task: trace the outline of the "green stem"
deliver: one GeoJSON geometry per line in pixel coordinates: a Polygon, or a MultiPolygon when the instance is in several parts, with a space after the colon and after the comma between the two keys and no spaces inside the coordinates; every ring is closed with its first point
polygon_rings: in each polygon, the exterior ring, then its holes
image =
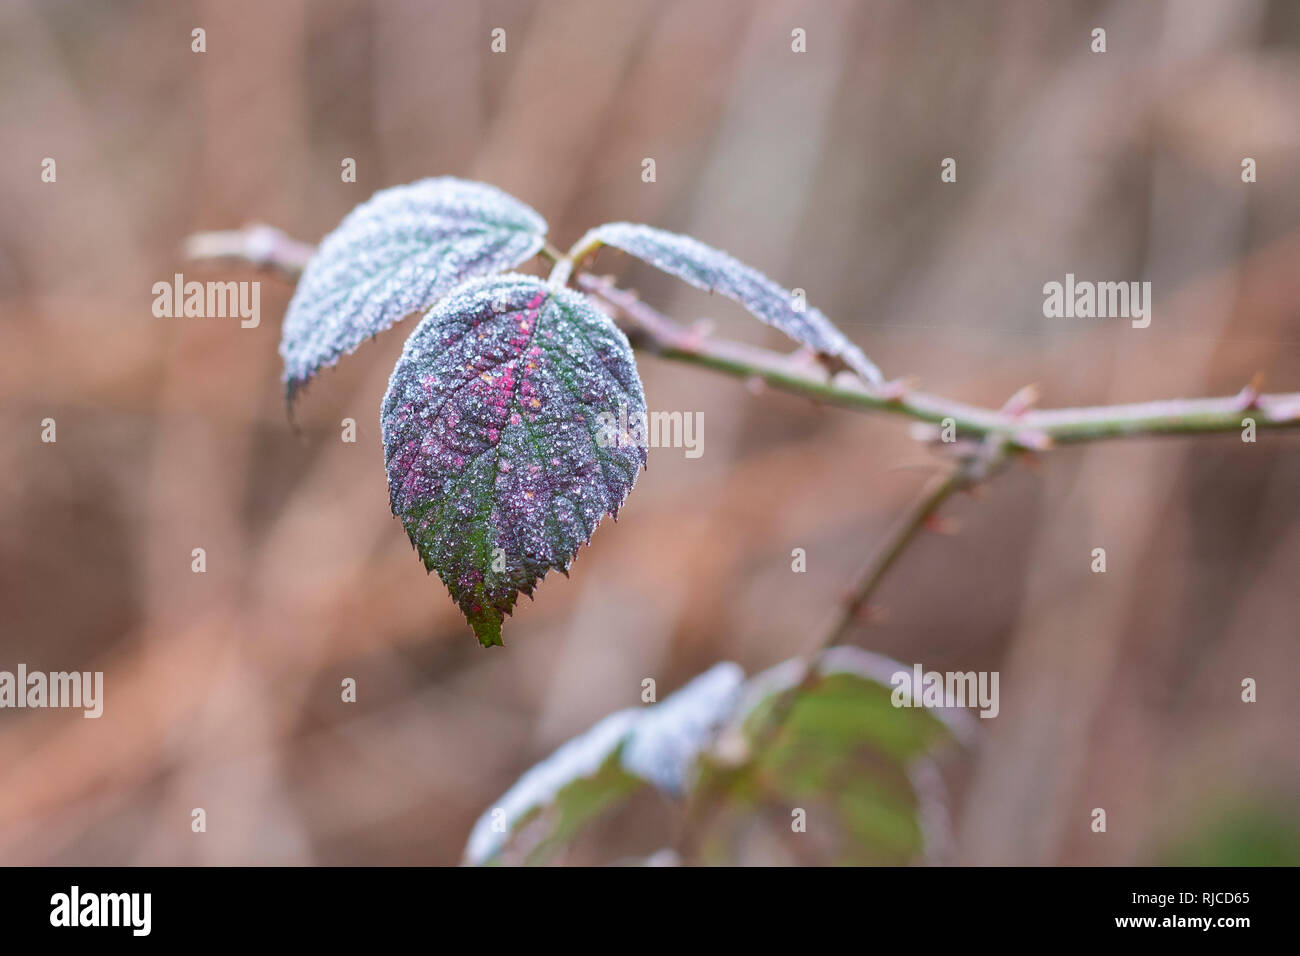
{"type": "Polygon", "coordinates": [[[595,230],[591,230],[574,243],[568,254],[568,258],[577,266],[581,266],[585,259],[597,252],[604,244],[595,234],[595,230]]]}
{"type": "Polygon", "coordinates": [[[570,258],[562,255],[555,263],[547,281],[553,288],[562,288],[567,284],[572,273],[574,263],[570,258]]]}
{"type": "Polygon", "coordinates": [[[1260,394],[1249,386],[1234,396],[1198,399],[1176,399],[1121,405],[1008,412],[974,406],[916,390],[896,381],[880,389],[847,374],[832,378],[827,372],[795,357],[739,343],[708,338],[669,319],[628,292],[599,277],[584,273],[577,276],[578,286],[615,307],[634,324],[634,343],[667,359],[705,367],[740,379],[762,381],[772,387],[843,407],[894,414],[934,425],[953,424],[957,435],[968,438],[997,437],[1020,450],[1042,450],[1053,445],[1114,438],[1171,434],[1207,434],[1240,432],[1250,418],[1258,429],[1300,428],[1300,393],[1260,394]]]}

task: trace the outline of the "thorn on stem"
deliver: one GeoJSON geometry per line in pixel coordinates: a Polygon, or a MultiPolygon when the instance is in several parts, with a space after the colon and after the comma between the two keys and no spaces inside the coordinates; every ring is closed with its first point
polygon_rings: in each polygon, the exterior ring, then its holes
{"type": "Polygon", "coordinates": [[[889,381],[881,387],[881,397],[888,401],[899,401],[905,397],[907,393],[913,390],[917,384],[917,380],[911,376],[889,381]]]}
{"type": "Polygon", "coordinates": [[[1041,390],[1037,384],[1030,384],[1021,388],[1006,401],[1000,411],[1005,415],[1015,418],[1019,418],[1036,405],[1041,395],[1041,390]]]}
{"type": "Polygon", "coordinates": [[[714,324],[711,320],[701,318],[693,322],[680,337],[677,347],[683,350],[693,352],[698,351],[714,330],[714,324]]]}
{"type": "Polygon", "coordinates": [[[803,345],[789,354],[789,361],[791,365],[807,370],[828,371],[828,366],[823,363],[821,354],[809,347],[803,345]]]}
{"type": "Polygon", "coordinates": [[[1051,435],[1045,432],[1031,429],[1016,431],[1012,436],[1012,440],[1020,447],[1037,451],[1044,451],[1049,450],[1055,445],[1051,435]]]}
{"type": "Polygon", "coordinates": [[[931,513],[924,521],[924,528],[928,531],[941,535],[950,536],[960,533],[961,524],[957,519],[931,513]]]}
{"type": "Polygon", "coordinates": [[[887,609],[879,605],[859,603],[853,595],[845,594],[842,601],[848,609],[853,621],[873,626],[885,624],[889,617],[887,609]]]}
{"type": "Polygon", "coordinates": [[[864,622],[873,626],[878,626],[886,624],[890,617],[888,609],[880,605],[867,605],[859,609],[857,617],[864,622]]]}
{"type": "Polygon", "coordinates": [[[1235,397],[1239,410],[1244,411],[1259,407],[1259,400],[1264,381],[1264,371],[1257,371],[1248,384],[1235,397]]]}

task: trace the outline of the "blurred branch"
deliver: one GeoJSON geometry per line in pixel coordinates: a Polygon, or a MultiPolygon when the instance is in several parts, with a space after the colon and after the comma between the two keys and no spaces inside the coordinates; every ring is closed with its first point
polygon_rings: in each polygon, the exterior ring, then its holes
{"type": "Polygon", "coordinates": [[[974,465],[975,459],[966,459],[931,477],[916,500],[898,520],[861,572],[837,612],[835,619],[822,638],[808,672],[815,673],[815,658],[828,649],[841,643],[886,575],[919,532],[928,526],[942,505],[956,492],[971,485],[986,473],[974,465]]]}
{"type": "Polygon", "coordinates": [[[293,278],[300,276],[315,251],[314,246],[292,239],[279,229],[263,224],[254,224],[238,230],[202,232],[191,235],[186,241],[184,248],[186,258],[192,260],[224,259],[247,262],[259,268],[274,268],[293,278]]]}
{"type": "Polygon", "coordinates": [[[1005,461],[1005,446],[990,442],[968,452],[955,464],[932,476],[908,510],[900,516],[863,569],[838,609],[832,623],[819,640],[817,646],[803,657],[801,677],[776,698],[762,725],[755,732],[753,744],[745,755],[746,760],[755,761],[778,737],[800,694],[813,688],[819,682],[823,657],[832,648],[842,643],[872,596],[893,566],[920,532],[930,526],[939,509],[952,495],[990,476],[994,469],[1005,461]]]}

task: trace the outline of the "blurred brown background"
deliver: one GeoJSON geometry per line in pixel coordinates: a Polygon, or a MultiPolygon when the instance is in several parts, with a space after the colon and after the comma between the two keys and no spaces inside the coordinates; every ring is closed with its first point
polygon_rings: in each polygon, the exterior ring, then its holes
{"type": "MultiPolygon", "coordinates": [[[[704,457],[657,449],[617,525],[606,522],[567,579],[553,575],[506,625],[507,648],[484,651],[389,514],[376,409],[410,320],[320,377],[299,404],[300,436],[286,424],[275,345],[291,284],[247,268],[182,263],[185,235],[262,220],[314,242],[375,189],[437,174],[491,181],[539,210],[562,247],[599,221],[630,219],[697,234],[807,294],[889,373],[964,400],[994,405],[1034,381],[1048,406],[1232,393],[1262,369],[1270,391],[1300,390],[1300,6],[1289,2],[482,2],[93,2],[5,0],[0,18],[0,669],[105,670],[105,713],[0,710],[0,863],[456,863],[472,821],[530,764],[613,709],[635,704],[645,675],[665,693],[717,660],[736,659],[751,673],[808,648],[857,567],[924,478],[905,422],[831,410],[645,356],[640,363],[651,409],[705,411],[704,457]],[[1064,276],[1154,282],[1154,322],[1141,332],[1121,320],[1044,320],[1041,286],[1064,276]],[[153,318],[151,285],[180,271],[189,279],[262,279],[262,322],[153,318]],[[341,704],[339,681],[356,677],[360,701],[341,704]],[[790,573],[791,548],[808,550],[808,574],[790,573]],[[338,421],[357,419],[359,442],[341,443],[338,421]],[[42,418],[57,418],[58,443],[40,443],[42,418]],[[358,182],[340,183],[341,158],[357,159],[358,182]],[[207,810],[208,833],[190,833],[192,807],[207,810]],[[492,28],[506,28],[508,53],[489,52],[492,28]],[[946,156],[958,159],[958,183],[938,181],[946,156]],[[1108,53],[1089,52],[1095,26],[1108,30],[1108,53]],[[1258,160],[1258,183],[1240,182],[1244,156],[1258,160]],[[191,573],[192,548],[207,549],[207,574],[191,573]],[[790,52],[792,28],[807,30],[807,54],[790,52]],[[57,183],[40,182],[42,158],[57,159],[57,183]],[[657,183],[641,182],[642,158],[657,160],[657,183]],[[208,52],[191,53],[191,29],[202,26],[208,52]]],[[[888,619],[858,628],[854,643],[928,668],[1000,670],[1002,707],[956,775],[956,861],[988,864],[1300,861],[1300,772],[1296,572],[1300,565],[1300,434],[1264,433],[1254,446],[1226,438],[1145,440],[1060,450],[948,508],[961,534],[921,538],[880,594],[888,619]],[[1108,549],[1108,574],[1088,572],[1093,547],[1108,549]],[[1089,832],[1091,808],[1107,808],[1109,833],[1089,832]],[[1259,680],[1259,703],[1239,702],[1244,676],[1259,680]]],[[[733,308],[606,253],[599,261],[679,319],[712,318],[718,334],[785,348],[784,340],[733,308]]],[[[602,858],[655,849],[663,840],[633,817],[600,833],[602,858]]]]}

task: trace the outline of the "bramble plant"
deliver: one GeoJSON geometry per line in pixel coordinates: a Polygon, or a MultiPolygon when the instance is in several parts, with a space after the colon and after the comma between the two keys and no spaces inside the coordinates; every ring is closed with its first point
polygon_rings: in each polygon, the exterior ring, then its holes
{"type": "Polygon", "coordinates": [[[687,237],[622,222],[589,231],[568,258],[559,258],[550,280],[504,273],[544,249],[547,223],[532,209],[489,185],[436,177],[381,191],[346,217],[307,264],[284,321],[281,345],[288,402],[320,370],[412,312],[431,309],[408,338],[383,402],[381,415],[391,506],[428,569],[439,574],[484,646],[500,645],[502,619],[552,568],[565,572],[605,515],[616,515],[646,463],[645,448],[630,435],[603,442],[595,424],[602,413],[633,421],[647,410],[629,340],[588,297],[566,288],[573,264],[604,245],[620,248],[698,287],[724,294],[819,354],[840,358],[869,382],[881,384],[880,372],[825,317],[741,262],[687,237]]]}
{"type": "Polygon", "coordinates": [[[931,758],[941,742],[964,735],[964,711],[909,709],[891,701],[890,686],[900,665],[839,644],[891,566],[951,495],[985,480],[1014,459],[1062,444],[1136,435],[1238,432],[1253,442],[1256,429],[1300,426],[1300,394],[1264,395],[1253,382],[1235,396],[1058,410],[1037,410],[1037,389],[1025,387],[999,409],[978,408],[921,392],[906,381],[891,381],[819,311],[733,257],[688,237],[629,223],[598,225],[563,254],[547,243],[545,222],[534,210],[491,186],[445,177],[382,190],[356,209],[314,250],[266,226],[191,237],[192,257],[237,258],[302,276],[284,321],[280,349],[289,406],[315,374],[413,312],[426,312],[407,339],[380,408],[391,507],[429,571],[437,571],[484,647],[500,644],[503,619],[553,568],[565,573],[606,514],[616,517],[646,462],[645,442],[632,435],[602,436],[601,420],[636,421],[647,409],[632,347],[845,407],[904,415],[922,424],[917,434],[947,459],[869,562],[811,652],[746,681],[738,665],[722,663],[650,709],[618,711],[529,771],[476,826],[466,851],[467,862],[543,861],[572,841],[584,823],[648,786],[686,801],[691,823],[681,843],[694,860],[722,861],[748,818],[783,810],[792,833],[812,806],[838,822],[837,856],[848,862],[906,862],[935,852],[944,831],[942,786],[931,758]],[[800,344],[793,356],[715,339],[679,324],[585,267],[604,245],[619,249],[699,288],[723,294],[800,344]],[[547,280],[507,271],[540,254],[555,264],[547,280]]]}

